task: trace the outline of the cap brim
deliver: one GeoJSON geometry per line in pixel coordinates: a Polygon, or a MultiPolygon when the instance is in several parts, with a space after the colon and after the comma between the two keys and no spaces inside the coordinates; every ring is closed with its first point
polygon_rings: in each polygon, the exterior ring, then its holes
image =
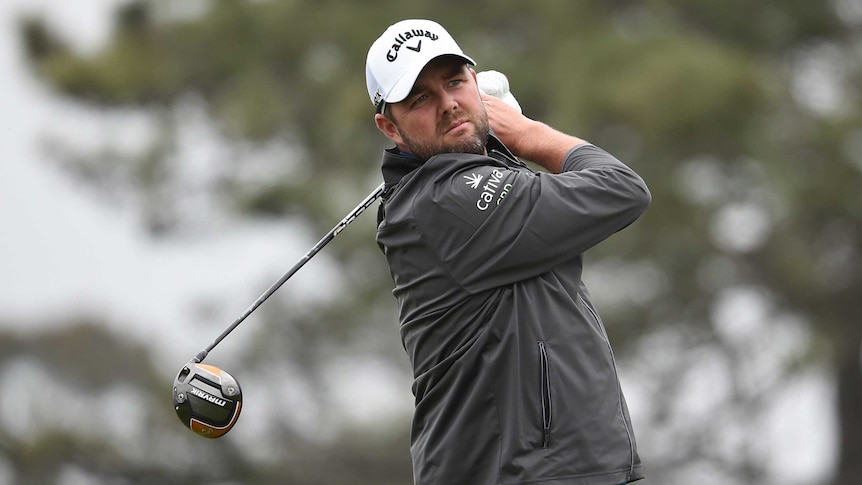
{"type": "Polygon", "coordinates": [[[418,78],[425,66],[433,60],[445,56],[452,56],[459,57],[463,59],[472,66],[476,65],[475,61],[466,55],[450,53],[444,53],[430,59],[424,64],[412,67],[404,72],[404,74],[394,85],[387,96],[383,100],[384,103],[389,104],[397,103],[404,100],[410,93],[417,78],[418,78]]]}

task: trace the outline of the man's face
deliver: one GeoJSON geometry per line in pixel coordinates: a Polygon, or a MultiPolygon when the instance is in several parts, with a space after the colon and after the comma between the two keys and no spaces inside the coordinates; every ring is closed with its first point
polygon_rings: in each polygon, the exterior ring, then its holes
{"type": "Polygon", "coordinates": [[[441,153],[461,153],[484,154],[489,131],[487,116],[477,88],[475,74],[460,58],[453,56],[444,56],[431,61],[422,71],[407,98],[400,102],[386,106],[388,116],[376,115],[376,122],[381,131],[403,150],[423,160],[441,153]]]}

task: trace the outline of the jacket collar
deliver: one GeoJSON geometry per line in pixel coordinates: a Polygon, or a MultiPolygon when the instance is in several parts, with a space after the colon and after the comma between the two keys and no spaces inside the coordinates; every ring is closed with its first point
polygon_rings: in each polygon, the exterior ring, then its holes
{"type": "MultiPolygon", "coordinates": [[[[382,162],[382,171],[384,181],[387,187],[397,184],[401,178],[423,165],[424,161],[401,152],[395,147],[384,151],[382,162]]],[[[495,135],[490,134],[486,145],[486,149],[490,156],[494,156],[495,152],[504,154],[513,160],[517,159],[511,152],[495,135]]]]}

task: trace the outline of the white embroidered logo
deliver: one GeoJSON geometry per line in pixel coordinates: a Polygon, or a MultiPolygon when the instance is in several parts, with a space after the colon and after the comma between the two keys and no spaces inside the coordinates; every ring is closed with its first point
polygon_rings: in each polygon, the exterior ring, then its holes
{"type": "Polygon", "coordinates": [[[478,189],[483,177],[482,175],[478,175],[472,172],[470,176],[466,175],[463,177],[468,180],[467,184],[474,189],[478,189]]]}
{"type": "Polygon", "coordinates": [[[497,169],[493,169],[488,178],[487,182],[482,187],[482,191],[476,204],[477,208],[481,211],[487,210],[492,204],[499,205],[502,200],[507,196],[512,187],[511,183],[502,184],[504,173],[497,169]]]}

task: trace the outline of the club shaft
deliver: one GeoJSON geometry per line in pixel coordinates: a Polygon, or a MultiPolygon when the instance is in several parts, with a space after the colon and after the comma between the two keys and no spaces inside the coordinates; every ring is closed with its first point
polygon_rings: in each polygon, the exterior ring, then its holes
{"type": "Polygon", "coordinates": [[[325,235],[289,270],[262,294],[223,332],[205,349],[198,353],[193,360],[198,363],[203,361],[207,354],[215,347],[253,312],[274,293],[290,278],[315,255],[382,195],[385,184],[381,184],[325,235]]]}

